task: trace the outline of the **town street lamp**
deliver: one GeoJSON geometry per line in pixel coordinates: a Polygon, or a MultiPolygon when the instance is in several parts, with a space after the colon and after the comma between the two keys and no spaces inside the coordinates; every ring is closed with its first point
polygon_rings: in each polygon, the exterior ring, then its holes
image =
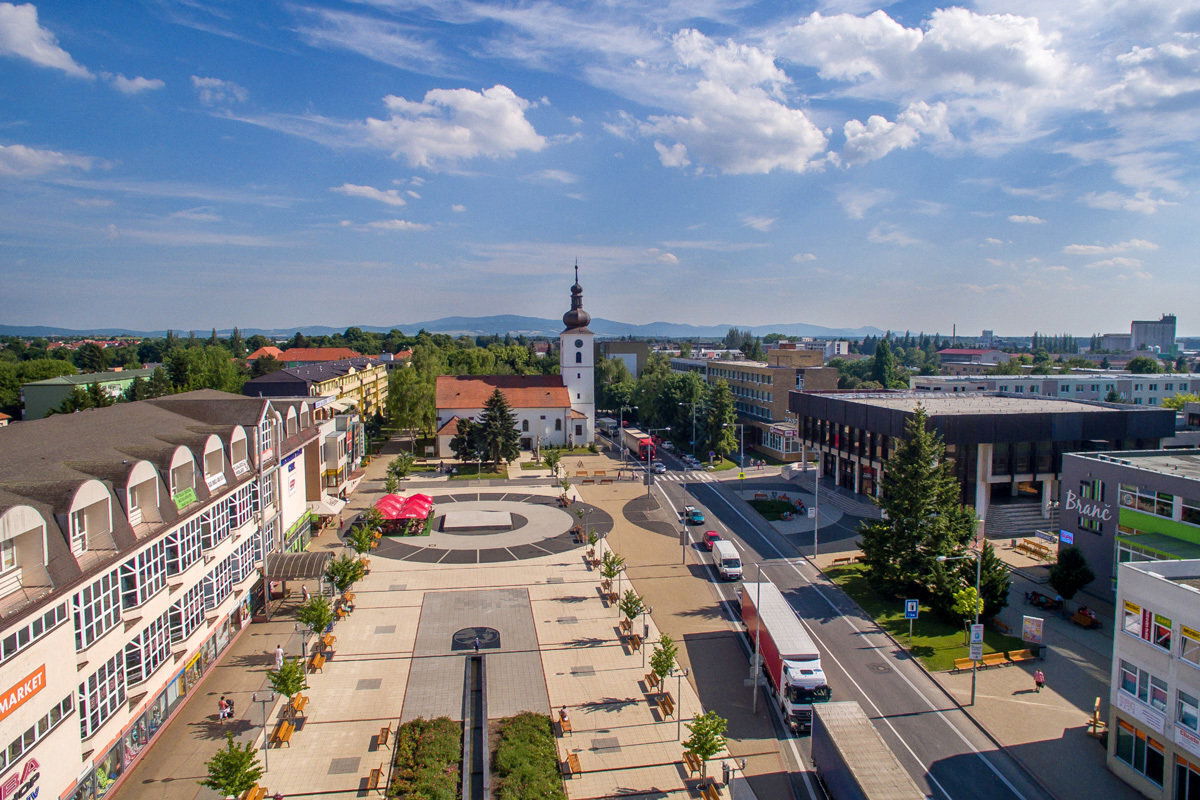
{"type": "Polygon", "coordinates": [[[681,688],[681,683],[683,678],[689,676],[689,671],[685,668],[676,665],[672,671],[677,679],[677,691],[675,708],[675,712],[677,719],[677,739],[682,741],[681,720],[681,705],[682,701],[681,688]]]}
{"type": "Polygon", "coordinates": [[[692,456],[695,457],[696,441],[696,409],[700,402],[681,402],[677,404],[680,406],[691,406],[691,438],[690,443],[692,456]]]}
{"type": "Polygon", "coordinates": [[[649,630],[646,618],[648,614],[652,614],[652,608],[643,604],[642,613],[642,634],[643,640],[641,649],[643,654],[643,670],[646,666],[646,652],[649,636],[649,630]]]}
{"type": "Polygon", "coordinates": [[[252,696],[253,702],[261,704],[263,732],[264,764],[264,771],[269,771],[268,755],[269,751],[269,739],[267,729],[267,706],[275,702],[275,693],[271,690],[266,690],[261,692],[255,692],[252,696]]]}
{"type": "MultiPolygon", "coordinates": [[[[950,556],[940,555],[936,557],[936,561],[943,562],[968,559],[974,557],[976,561],[976,574],[975,589],[976,593],[975,604],[974,624],[978,626],[983,603],[980,590],[981,582],[982,548],[980,551],[958,556],[950,556]]],[[[977,662],[972,659],[972,675],[970,704],[974,706],[976,698],[977,662]]]]}

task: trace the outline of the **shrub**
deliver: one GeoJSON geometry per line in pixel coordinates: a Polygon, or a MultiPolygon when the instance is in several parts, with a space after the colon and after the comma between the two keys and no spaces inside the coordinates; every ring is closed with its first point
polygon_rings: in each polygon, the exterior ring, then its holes
{"type": "Polygon", "coordinates": [[[462,731],[461,724],[446,717],[432,719],[417,719],[400,726],[396,734],[394,752],[394,769],[388,797],[415,800],[455,800],[459,797],[462,731]]]}
{"type": "Polygon", "coordinates": [[[550,718],[544,715],[527,712],[499,721],[498,740],[493,766],[496,777],[496,800],[566,800],[559,775],[557,751],[550,718]]]}

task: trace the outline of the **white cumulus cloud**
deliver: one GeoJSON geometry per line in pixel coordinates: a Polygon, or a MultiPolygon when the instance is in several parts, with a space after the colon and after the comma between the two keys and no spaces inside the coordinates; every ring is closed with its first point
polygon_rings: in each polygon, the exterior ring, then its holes
{"type": "Polygon", "coordinates": [[[837,200],[849,217],[853,219],[862,219],[871,208],[889,201],[895,197],[895,192],[887,189],[867,189],[856,187],[844,187],[837,192],[837,200]]]}
{"type": "Polygon", "coordinates": [[[1086,265],[1089,268],[1099,269],[1102,268],[1131,268],[1136,269],[1141,267],[1143,263],[1140,259],[1121,256],[1111,258],[1092,262],[1086,265]]]}
{"type": "Polygon", "coordinates": [[[331,187],[330,191],[352,197],[358,197],[373,200],[393,206],[406,206],[406,201],[399,191],[394,189],[382,190],[370,186],[345,183],[336,187],[331,187]]]}
{"type": "Polygon", "coordinates": [[[778,218],[750,215],[743,215],[742,222],[744,226],[749,227],[760,232],[769,232],[773,227],[778,218]]]}
{"type": "Polygon", "coordinates": [[[165,82],[160,79],[150,79],[139,76],[129,78],[120,74],[105,75],[110,81],[114,88],[123,93],[129,95],[137,94],[146,91],[157,90],[165,87],[165,82]]]}
{"type": "Polygon", "coordinates": [[[791,260],[795,263],[802,263],[816,260],[816,254],[806,252],[804,253],[798,253],[793,256],[791,260]]]}
{"type": "Polygon", "coordinates": [[[879,115],[871,115],[865,124],[858,120],[848,120],[843,127],[845,142],[841,155],[842,162],[853,165],[864,163],[882,158],[895,149],[906,149],[914,145],[922,135],[930,135],[940,140],[949,138],[945,103],[937,103],[931,106],[922,100],[910,105],[892,122],[879,115]]]}
{"type": "Polygon", "coordinates": [[[1019,224],[1043,224],[1047,221],[1037,216],[1029,215],[1008,215],[1008,221],[1019,224]]]}
{"type": "Polygon", "coordinates": [[[93,157],[75,155],[52,150],[34,148],[18,144],[5,146],[0,144],[0,175],[20,177],[31,177],[62,169],[76,169],[89,170],[97,161],[93,157]]]}
{"type": "Polygon", "coordinates": [[[565,184],[573,184],[579,181],[578,176],[567,171],[555,169],[543,169],[527,176],[529,180],[544,182],[555,182],[565,184]]]}
{"type": "Polygon", "coordinates": [[[380,220],[367,223],[367,227],[378,230],[393,231],[423,231],[431,229],[429,225],[401,219],[394,219],[390,220],[380,220]]]}
{"type": "Polygon", "coordinates": [[[1096,255],[1127,252],[1133,250],[1158,250],[1159,244],[1150,241],[1139,239],[1132,239],[1108,245],[1087,245],[1073,244],[1064,247],[1062,252],[1066,254],[1081,255],[1096,255]]]}
{"type": "Polygon", "coordinates": [[[455,213],[462,213],[467,210],[466,206],[462,204],[455,204],[451,206],[451,211],[455,213]]]}
{"type": "Polygon", "coordinates": [[[191,75],[191,81],[201,103],[211,106],[218,105],[226,105],[238,102],[244,102],[248,99],[249,93],[245,88],[233,82],[211,77],[206,77],[191,75]]]}
{"type": "Polygon", "coordinates": [[[873,243],[880,244],[891,244],[901,246],[909,246],[920,244],[920,240],[911,236],[896,225],[882,223],[875,226],[868,234],[868,240],[873,243]]]}
{"type": "Polygon", "coordinates": [[[40,66],[57,69],[71,76],[89,79],[95,78],[89,70],[75,61],[70,54],[60,47],[54,34],[39,24],[37,8],[32,4],[18,5],[0,2],[0,53],[25,59],[40,66]]]}
{"type": "Polygon", "coordinates": [[[505,86],[499,84],[480,92],[464,89],[436,89],[428,91],[420,102],[390,95],[384,101],[391,115],[386,119],[367,118],[365,125],[368,142],[391,152],[394,157],[404,157],[412,166],[431,167],[441,163],[480,157],[500,158],[513,156],[522,151],[538,152],[547,146],[546,138],[538,134],[524,113],[532,104],[505,86]]]}
{"type": "Polygon", "coordinates": [[[1177,205],[1177,203],[1159,198],[1152,197],[1149,191],[1141,191],[1131,195],[1124,195],[1117,192],[1109,191],[1100,193],[1093,192],[1083,195],[1080,199],[1088,206],[1101,209],[1130,211],[1149,215],[1156,213],[1161,207],[1177,205]]]}

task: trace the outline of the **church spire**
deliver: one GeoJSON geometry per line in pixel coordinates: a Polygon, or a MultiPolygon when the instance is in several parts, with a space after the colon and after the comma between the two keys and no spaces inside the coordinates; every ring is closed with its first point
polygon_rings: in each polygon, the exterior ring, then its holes
{"type": "Polygon", "coordinates": [[[575,266],[575,282],[571,288],[571,308],[563,317],[563,322],[567,329],[584,328],[591,322],[590,314],[583,309],[583,291],[579,281],[577,260],[575,266]]]}

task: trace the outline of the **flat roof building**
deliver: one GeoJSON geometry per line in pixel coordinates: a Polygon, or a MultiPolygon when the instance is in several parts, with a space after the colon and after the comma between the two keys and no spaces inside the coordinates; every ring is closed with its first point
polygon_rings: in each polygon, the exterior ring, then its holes
{"type": "Polygon", "coordinates": [[[829,392],[812,394],[792,391],[789,406],[799,419],[800,435],[806,447],[819,452],[822,475],[832,478],[836,484],[866,495],[878,496],[883,470],[918,405],[928,413],[930,428],[942,435],[963,491],[963,502],[974,505],[977,515],[986,521],[992,502],[1040,502],[1042,516],[1049,519],[1052,502],[1058,495],[1057,484],[1064,451],[1157,447],[1160,440],[1174,432],[1174,414],[1168,410],[996,393],[935,394],[926,392],[829,392]]]}
{"type": "Polygon", "coordinates": [[[965,375],[911,376],[909,387],[917,391],[954,393],[971,392],[999,392],[1074,400],[1104,401],[1113,393],[1122,402],[1136,405],[1159,406],[1166,399],[1182,393],[1200,393],[1200,374],[1188,373],[1134,374],[1126,372],[1097,370],[1070,374],[1036,375],[965,375]]]}
{"type": "Polygon", "coordinates": [[[103,392],[117,401],[136,379],[148,380],[153,372],[152,367],[66,375],[23,384],[20,388],[23,408],[22,419],[29,420],[44,418],[70,398],[75,389],[86,390],[97,383],[103,392]]]}

